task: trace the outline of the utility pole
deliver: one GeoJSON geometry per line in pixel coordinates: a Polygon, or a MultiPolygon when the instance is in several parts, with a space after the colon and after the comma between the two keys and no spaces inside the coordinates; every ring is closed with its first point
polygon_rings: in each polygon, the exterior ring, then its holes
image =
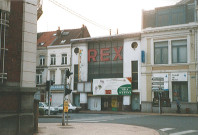
{"type": "Polygon", "coordinates": [[[65,126],[65,116],[64,107],[64,103],[66,92],[65,92],[67,85],[67,80],[66,73],[67,69],[65,69],[65,75],[64,88],[63,101],[63,105],[62,118],[62,126],[65,126]]]}
{"type": "MultiPolygon", "coordinates": [[[[73,74],[73,73],[68,70],[70,69],[65,69],[65,75],[64,88],[63,101],[63,112],[62,116],[63,114],[62,122],[62,126],[65,126],[65,113],[64,108],[65,104],[64,100],[65,102],[65,96],[70,94],[72,90],[71,91],[68,87],[67,89],[67,77],[69,80],[69,76],[73,74]]],[[[67,112],[67,126],[68,124],[68,110],[67,112]]],[[[67,103],[68,105],[68,102],[67,103]]]]}

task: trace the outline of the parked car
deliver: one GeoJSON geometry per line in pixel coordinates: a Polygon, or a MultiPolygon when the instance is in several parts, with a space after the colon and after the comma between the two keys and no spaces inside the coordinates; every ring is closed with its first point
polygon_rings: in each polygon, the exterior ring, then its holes
{"type": "MultiPolygon", "coordinates": [[[[47,104],[43,102],[39,102],[39,109],[43,109],[45,115],[46,114],[47,115],[48,114],[48,110],[49,108],[47,104]]],[[[58,112],[58,108],[56,107],[54,107],[50,106],[50,114],[57,114],[58,112]]]]}
{"type": "MultiPolygon", "coordinates": [[[[79,112],[81,109],[81,107],[73,106],[70,102],[68,105],[68,112],[72,113],[73,112],[79,112]]],[[[58,108],[59,112],[62,112],[63,110],[63,104],[59,105],[58,108]]]]}

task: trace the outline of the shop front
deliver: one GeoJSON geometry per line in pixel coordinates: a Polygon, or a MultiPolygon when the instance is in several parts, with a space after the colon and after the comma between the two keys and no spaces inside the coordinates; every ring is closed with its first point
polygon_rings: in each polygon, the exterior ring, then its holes
{"type": "Polygon", "coordinates": [[[101,98],[101,110],[104,111],[122,111],[124,107],[123,104],[125,98],[122,97],[127,96],[131,96],[132,91],[131,90],[131,81],[126,78],[110,78],[108,79],[93,79],[93,95],[96,96],[100,96],[101,98]]]}
{"type": "Polygon", "coordinates": [[[123,100],[123,96],[102,96],[101,99],[101,110],[104,111],[122,111],[123,100]]]}

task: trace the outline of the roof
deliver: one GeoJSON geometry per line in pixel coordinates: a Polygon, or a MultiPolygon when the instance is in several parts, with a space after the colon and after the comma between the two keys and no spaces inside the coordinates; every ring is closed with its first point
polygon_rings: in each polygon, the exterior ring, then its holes
{"type": "Polygon", "coordinates": [[[90,38],[92,37],[88,38],[73,39],[72,38],[71,43],[78,43],[93,42],[104,41],[115,40],[119,40],[129,38],[135,38],[139,40],[140,40],[141,36],[141,33],[130,33],[126,34],[121,34],[109,36],[99,37],[90,38]]]}
{"type": "Polygon", "coordinates": [[[194,3],[194,0],[183,0],[179,1],[177,4],[176,2],[177,5],[184,4],[194,3]]]}
{"type": "Polygon", "coordinates": [[[90,37],[90,35],[86,26],[83,25],[81,28],[75,29],[68,29],[62,30],[58,29],[57,31],[45,32],[37,33],[37,47],[43,47],[52,46],[61,45],[70,44],[70,40],[73,39],[83,38],[90,37]]]}

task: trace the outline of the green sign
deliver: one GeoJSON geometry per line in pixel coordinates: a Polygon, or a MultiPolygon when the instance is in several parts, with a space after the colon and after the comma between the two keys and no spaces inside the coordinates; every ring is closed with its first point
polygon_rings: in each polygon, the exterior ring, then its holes
{"type": "Polygon", "coordinates": [[[131,95],[132,93],[131,84],[127,84],[120,86],[117,91],[118,93],[118,95],[131,95]]]}

